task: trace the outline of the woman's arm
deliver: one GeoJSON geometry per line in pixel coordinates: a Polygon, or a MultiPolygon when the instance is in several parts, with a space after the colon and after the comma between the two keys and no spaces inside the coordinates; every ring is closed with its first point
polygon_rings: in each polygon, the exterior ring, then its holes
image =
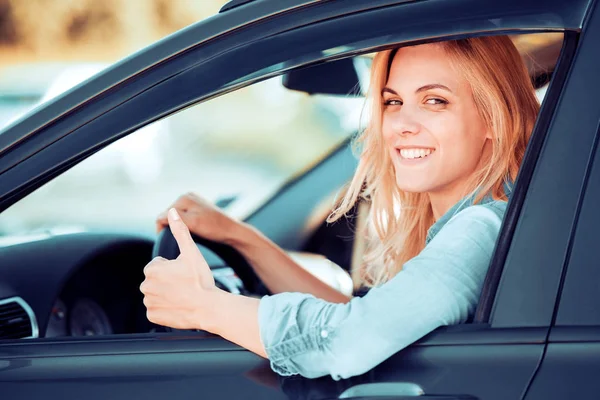
{"type": "MultiPolygon", "coordinates": [[[[272,293],[291,292],[299,292],[311,294],[327,301],[339,303],[348,302],[350,298],[323,282],[307,271],[298,264],[273,242],[249,225],[229,217],[216,207],[199,196],[189,193],[179,198],[171,207],[176,209],[180,217],[190,230],[201,237],[230,245],[240,252],[248,261],[259,277],[272,293]]],[[[157,217],[156,226],[158,231],[169,225],[166,211],[157,217]]]]}
{"type": "Polygon", "coordinates": [[[392,355],[440,326],[464,322],[475,309],[502,219],[494,209],[481,206],[474,206],[462,211],[446,225],[419,255],[405,264],[402,271],[382,286],[372,289],[364,298],[355,298],[344,304],[327,302],[302,293],[287,293],[265,297],[260,300],[230,294],[216,289],[209,269],[183,223],[173,222],[171,226],[182,253],[178,260],[171,261],[156,259],[147,266],[145,271],[147,278],[141,289],[146,296],[144,302],[148,308],[148,319],[158,324],[180,328],[197,328],[211,331],[260,355],[268,357],[274,370],[283,375],[300,374],[307,377],[317,377],[329,374],[335,379],[345,378],[366,372],[392,355]]]}
{"type": "Polygon", "coordinates": [[[289,255],[278,246],[253,227],[244,223],[237,223],[231,231],[231,236],[226,242],[239,251],[250,264],[259,277],[272,293],[295,292],[307,293],[326,301],[337,303],[347,303],[350,298],[322,281],[296,263],[289,255]]]}
{"type": "MultiPolygon", "coordinates": [[[[168,212],[168,222],[180,249],[180,254],[176,260],[167,260],[157,256],[144,269],[145,279],[140,288],[144,296],[144,303],[147,309],[147,316],[150,321],[160,325],[181,329],[203,329],[219,335],[263,357],[268,357],[261,340],[259,322],[259,310],[260,300],[226,292],[216,287],[211,271],[191,236],[188,228],[174,208],[168,212]]],[[[270,251],[280,251],[273,244],[270,251]]]]}
{"type": "Polygon", "coordinates": [[[502,220],[505,203],[486,206],[473,206],[461,211],[443,227],[420,254],[407,262],[396,276],[381,286],[372,289],[362,298],[353,298],[348,304],[333,304],[301,294],[283,294],[262,298],[259,308],[259,324],[262,342],[274,370],[283,375],[298,374],[311,378],[330,374],[335,379],[346,378],[364,373],[399,351],[441,326],[464,322],[475,310],[493,251],[502,220]]]}
{"type": "Polygon", "coordinates": [[[267,354],[260,338],[260,331],[258,313],[260,300],[259,299],[233,294],[217,289],[210,293],[209,302],[212,305],[206,315],[199,315],[198,320],[194,322],[194,326],[199,329],[205,330],[218,335],[267,359],[267,354]]]}

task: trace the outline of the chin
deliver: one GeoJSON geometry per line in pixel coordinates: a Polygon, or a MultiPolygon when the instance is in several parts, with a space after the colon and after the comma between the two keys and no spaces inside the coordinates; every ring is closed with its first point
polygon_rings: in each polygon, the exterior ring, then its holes
{"type": "Polygon", "coordinates": [[[426,185],[423,181],[413,180],[408,180],[404,179],[400,180],[397,179],[396,182],[397,186],[400,191],[411,193],[426,193],[432,190],[431,185],[426,185]]]}

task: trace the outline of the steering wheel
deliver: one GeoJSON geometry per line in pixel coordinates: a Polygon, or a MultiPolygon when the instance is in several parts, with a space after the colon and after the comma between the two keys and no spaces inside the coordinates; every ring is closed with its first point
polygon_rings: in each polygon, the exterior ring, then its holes
{"type": "MultiPolygon", "coordinates": [[[[233,269],[242,282],[246,291],[252,294],[259,295],[264,295],[269,294],[267,289],[244,257],[239,252],[229,245],[208,240],[191,233],[192,238],[197,245],[205,247],[212,251],[225,262],[225,264],[233,269]]],[[[170,227],[166,226],[158,235],[153,247],[152,258],[159,256],[171,260],[177,258],[180,253],[178,245],[171,231],[170,227]]]]}

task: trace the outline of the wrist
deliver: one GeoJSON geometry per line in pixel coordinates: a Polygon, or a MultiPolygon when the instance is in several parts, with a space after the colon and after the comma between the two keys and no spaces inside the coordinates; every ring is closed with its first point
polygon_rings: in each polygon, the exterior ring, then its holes
{"type": "Polygon", "coordinates": [[[250,225],[244,222],[232,220],[232,224],[230,226],[228,230],[228,236],[224,243],[240,251],[249,246],[253,242],[253,238],[257,236],[257,231],[250,225]]]}
{"type": "Polygon", "coordinates": [[[204,296],[201,296],[201,303],[197,308],[198,312],[196,314],[195,319],[196,323],[194,325],[199,329],[213,333],[217,333],[217,331],[219,324],[218,318],[224,313],[223,306],[225,304],[226,296],[231,294],[216,287],[212,289],[207,290],[204,296]]]}

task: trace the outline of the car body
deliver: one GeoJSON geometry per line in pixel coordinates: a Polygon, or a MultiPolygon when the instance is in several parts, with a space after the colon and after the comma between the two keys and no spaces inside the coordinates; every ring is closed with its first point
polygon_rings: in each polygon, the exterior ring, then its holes
{"type": "MultiPolygon", "coordinates": [[[[235,398],[373,398],[506,399],[595,398],[600,390],[600,328],[596,228],[600,217],[595,205],[600,195],[598,152],[600,109],[596,94],[600,87],[598,41],[600,37],[600,10],[594,0],[557,1],[509,0],[501,2],[461,1],[350,0],[338,1],[292,0],[245,0],[230,2],[219,15],[191,26],[118,63],[0,132],[0,207],[2,211],[95,152],[139,128],[183,108],[264,79],[303,67],[316,66],[403,43],[490,34],[545,32],[564,32],[564,43],[506,213],[473,323],[440,328],[363,375],[338,382],[329,379],[279,378],[269,368],[269,362],[216,336],[199,333],[151,333],[83,339],[43,338],[0,342],[0,389],[11,398],[235,398]]],[[[153,241],[146,237],[81,233],[54,237],[0,248],[0,299],[15,299],[32,318],[31,333],[47,329],[57,293],[68,279],[80,279],[86,290],[115,295],[138,284],[153,241]],[[108,272],[103,280],[76,274],[79,267],[89,260],[108,272]],[[122,265],[140,266],[125,270],[122,265]]],[[[328,191],[350,179],[354,157],[345,145],[284,188],[246,219],[283,247],[301,251],[303,224],[328,191]]],[[[111,304],[116,310],[141,308],[139,301],[111,304]]],[[[221,263],[218,257],[207,256],[210,265],[221,263]]]]}

